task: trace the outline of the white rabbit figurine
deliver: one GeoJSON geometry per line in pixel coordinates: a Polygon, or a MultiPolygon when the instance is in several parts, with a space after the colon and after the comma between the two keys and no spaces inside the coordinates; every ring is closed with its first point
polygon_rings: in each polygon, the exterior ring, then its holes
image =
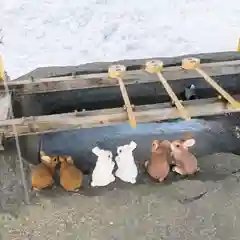
{"type": "Polygon", "coordinates": [[[115,177],[112,173],[115,165],[114,161],[112,160],[113,156],[111,151],[101,149],[98,147],[94,147],[92,150],[93,153],[98,157],[95,168],[94,169],[92,175],[91,187],[100,186],[105,186],[109,184],[114,181],[115,181],[115,177]]]}
{"type": "Polygon", "coordinates": [[[132,153],[135,148],[136,150],[137,144],[133,141],[131,141],[130,144],[121,146],[120,145],[117,149],[117,154],[118,154],[115,159],[115,160],[117,164],[118,168],[115,174],[115,175],[123,181],[132,183],[132,184],[136,183],[136,179],[138,174],[138,170],[134,160],[133,153],[132,153]]]}

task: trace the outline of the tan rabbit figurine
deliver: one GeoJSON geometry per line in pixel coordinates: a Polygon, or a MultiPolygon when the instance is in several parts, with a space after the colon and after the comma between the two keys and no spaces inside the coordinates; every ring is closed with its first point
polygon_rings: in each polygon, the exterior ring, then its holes
{"type": "Polygon", "coordinates": [[[196,157],[190,152],[189,152],[188,148],[193,146],[195,143],[195,139],[192,138],[188,139],[176,140],[170,143],[172,144],[170,145],[172,153],[171,151],[171,153],[175,160],[175,165],[172,170],[182,175],[191,175],[201,170],[200,169],[198,166],[196,157]]]}
{"type": "Polygon", "coordinates": [[[58,160],[57,156],[49,156],[43,155],[45,156],[41,156],[41,163],[35,166],[31,169],[31,177],[32,187],[34,190],[38,190],[51,186],[53,183],[54,182],[53,177],[58,160]]]}
{"type": "Polygon", "coordinates": [[[60,183],[63,188],[68,191],[77,192],[82,185],[83,181],[83,175],[82,171],[75,167],[73,161],[72,157],[68,156],[61,156],[60,155],[59,160],[61,164],[60,169],[60,183]]]}
{"type": "Polygon", "coordinates": [[[154,140],[152,143],[152,153],[151,160],[146,161],[144,165],[145,165],[146,168],[149,175],[156,180],[160,182],[164,181],[164,180],[168,175],[170,168],[169,160],[170,150],[170,142],[166,140],[154,140]]]}

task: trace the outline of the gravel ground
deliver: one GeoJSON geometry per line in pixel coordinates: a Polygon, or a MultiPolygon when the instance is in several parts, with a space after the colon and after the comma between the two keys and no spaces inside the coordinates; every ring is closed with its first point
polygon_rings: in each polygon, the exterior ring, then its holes
{"type": "MultiPolygon", "coordinates": [[[[240,157],[234,154],[216,153],[199,159],[202,172],[194,178],[188,179],[183,179],[170,176],[168,181],[164,184],[158,184],[151,181],[146,175],[142,173],[142,181],[135,186],[117,183],[106,190],[82,190],[80,194],[68,194],[59,187],[32,195],[32,201],[30,206],[23,205],[21,199],[23,199],[22,191],[19,185],[19,172],[18,165],[9,160],[2,160],[1,175],[2,182],[0,187],[1,201],[1,232],[3,240],[37,239],[70,239],[103,240],[112,239],[189,239],[230,239],[240,239],[240,230],[236,224],[240,215],[240,199],[239,180],[240,174],[236,170],[240,169],[240,157]]],[[[9,157],[10,153],[4,154],[9,157]]]]}

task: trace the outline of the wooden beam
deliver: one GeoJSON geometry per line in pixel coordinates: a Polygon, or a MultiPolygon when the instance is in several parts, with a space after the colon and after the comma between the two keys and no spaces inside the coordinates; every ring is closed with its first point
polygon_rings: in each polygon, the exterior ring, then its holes
{"type": "MultiPolygon", "coordinates": [[[[98,74],[90,74],[72,77],[59,77],[49,78],[35,79],[31,80],[31,79],[15,81],[9,81],[9,89],[14,89],[16,93],[23,94],[29,94],[61,91],[79,89],[95,88],[104,87],[112,87],[118,85],[118,81],[109,81],[108,73],[102,73],[98,74]]],[[[206,63],[201,65],[203,70],[207,71],[209,76],[216,76],[227,75],[240,74],[240,59],[235,61],[231,61],[212,63],[206,63]]],[[[164,74],[165,78],[169,81],[173,81],[183,79],[190,79],[199,77],[198,73],[194,71],[189,72],[182,69],[180,65],[176,67],[166,67],[164,70],[164,74]]],[[[145,73],[141,70],[134,71],[128,71],[127,77],[124,81],[125,85],[140,83],[147,83],[156,82],[159,80],[156,76],[145,73]]],[[[4,88],[3,83],[0,82],[0,90],[4,88]]]]}
{"type": "MultiPolygon", "coordinates": [[[[0,133],[4,133],[4,137],[12,137],[14,134],[12,126],[15,124],[19,136],[25,135],[29,135],[52,132],[65,131],[73,129],[88,128],[106,126],[124,123],[129,119],[123,108],[115,108],[113,109],[108,109],[62,114],[32,117],[17,119],[9,119],[4,121],[0,121],[0,133]]],[[[210,99],[184,101],[183,103],[186,109],[192,117],[209,116],[234,112],[239,112],[240,110],[232,108],[230,104],[219,101],[218,98],[212,98],[210,99]]],[[[180,117],[179,112],[175,107],[171,107],[169,103],[165,103],[159,104],[137,106],[135,108],[135,113],[136,121],[140,123],[162,121],[179,118],[180,117]]],[[[234,98],[236,99],[240,99],[239,95],[234,98]]]]}

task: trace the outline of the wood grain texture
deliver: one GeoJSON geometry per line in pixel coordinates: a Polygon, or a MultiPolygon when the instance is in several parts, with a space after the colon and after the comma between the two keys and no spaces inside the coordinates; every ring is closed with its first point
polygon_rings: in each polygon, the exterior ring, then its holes
{"type": "MultiPolygon", "coordinates": [[[[128,120],[128,116],[126,112],[123,108],[115,108],[113,109],[106,109],[90,111],[68,113],[64,114],[49,115],[5,120],[6,121],[0,121],[0,132],[4,134],[5,137],[10,137],[14,135],[13,133],[12,124],[15,124],[17,129],[18,135],[29,135],[49,132],[64,131],[73,129],[97,127],[123,123],[128,120]]],[[[239,112],[240,109],[233,109],[230,105],[223,101],[219,101],[218,98],[210,98],[208,99],[195,100],[187,101],[183,101],[184,107],[191,117],[209,116],[234,112],[239,112]]],[[[135,118],[138,123],[159,121],[163,121],[171,119],[182,118],[179,112],[175,107],[171,107],[169,103],[162,103],[160,104],[156,104],[135,106],[135,118]]],[[[239,95],[233,97],[236,99],[240,99],[239,95]]]]}
{"type": "MultiPolygon", "coordinates": [[[[61,91],[79,89],[83,89],[105,87],[117,87],[119,81],[115,80],[110,80],[107,73],[94,73],[92,74],[87,74],[74,76],[46,78],[40,78],[32,80],[30,79],[11,81],[9,83],[9,89],[14,89],[16,93],[23,94],[29,94],[61,91]]],[[[240,60],[236,60],[234,61],[230,61],[209,63],[205,63],[201,64],[201,68],[211,77],[225,75],[232,75],[240,73],[240,60]]],[[[163,73],[165,78],[169,81],[173,81],[177,80],[198,78],[199,74],[195,71],[186,71],[181,68],[181,66],[174,66],[172,67],[165,67],[163,73]]],[[[156,75],[146,73],[142,70],[135,70],[133,71],[127,71],[126,76],[124,79],[124,84],[126,85],[140,83],[151,83],[159,81],[156,75]]],[[[0,81],[0,90],[5,88],[0,81]]]]}

